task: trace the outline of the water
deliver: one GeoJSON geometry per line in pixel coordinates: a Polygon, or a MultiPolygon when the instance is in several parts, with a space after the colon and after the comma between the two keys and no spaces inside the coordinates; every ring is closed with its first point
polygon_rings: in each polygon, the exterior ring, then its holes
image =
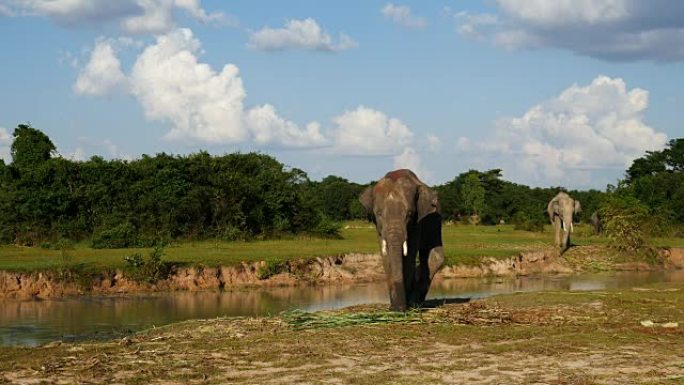
{"type": "MultiPolygon", "coordinates": [[[[66,341],[120,337],[134,331],[190,319],[275,314],[288,309],[297,308],[309,311],[340,308],[353,305],[371,303],[388,303],[387,289],[383,282],[367,284],[302,287],[287,287],[220,292],[179,292],[144,295],[77,297],[49,300],[15,301],[0,301],[0,344],[33,346],[56,340],[66,341]]],[[[684,271],[672,272],[630,272],[595,275],[583,275],[560,277],[525,277],[502,279],[450,279],[436,282],[431,289],[429,298],[480,298],[494,295],[527,291],[559,290],[570,291],[603,290],[613,288],[630,288],[657,282],[684,282],[684,271]]]]}

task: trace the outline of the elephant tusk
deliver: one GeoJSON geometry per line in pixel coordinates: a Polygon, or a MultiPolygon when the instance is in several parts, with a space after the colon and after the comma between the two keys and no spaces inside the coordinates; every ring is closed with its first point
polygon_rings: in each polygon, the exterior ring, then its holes
{"type": "Polygon", "coordinates": [[[403,255],[406,256],[407,256],[408,252],[407,245],[407,241],[404,241],[403,246],[403,255]]]}
{"type": "Polygon", "coordinates": [[[386,240],[383,239],[382,241],[382,245],[381,250],[383,256],[386,256],[387,254],[387,244],[386,240]]]}
{"type": "Polygon", "coordinates": [[[566,222],[562,220],[561,222],[561,226],[564,232],[567,232],[567,227],[565,223],[566,222]]]}
{"type": "Polygon", "coordinates": [[[570,232],[572,233],[574,231],[573,224],[571,221],[570,226],[570,232]]]}

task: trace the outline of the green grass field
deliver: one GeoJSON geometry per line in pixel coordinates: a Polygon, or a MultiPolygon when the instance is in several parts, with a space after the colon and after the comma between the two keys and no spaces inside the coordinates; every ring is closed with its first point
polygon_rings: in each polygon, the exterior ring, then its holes
{"type": "MultiPolygon", "coordinates": [[[[376,253],[378,249],[374,229],[367,222],[349,222],[344,225],[341,239],[302,238],[245,242],[208,241],[175,243],[165,248],[163,261],[188,265],[200,264],[209,266],[232,265],[245,261],[260,261],[277,262],[295,258],[305,258],[353,253],[376,253]]],[[[505,258],[526,250],[533,250],[552,246],[553,236],[549,228],[543,233],[514,230],[511,225],[491,226],[448,225],[443,227],[444,247],[448,265],[477,263],[480,257],[505,258]]],[[[0,246],[0,270],[19,271],[30,271],[56,269],[68,265],[79,265],[96,270],[124,267],[123,257],[137,252],[146,255],[151,249],[92,249],[86,244],[77,244],[73,250],[66,250],[64,259],[61,251],[32,247],[0,246]]],[[[608,243],[606,238],[589,236],[587,226],[576,225],[572,243],[579,245],[599,245],[608,243]]],[[[684,238],[664,238],[652,240],[656,246],[684,246],[684,238]]]]}

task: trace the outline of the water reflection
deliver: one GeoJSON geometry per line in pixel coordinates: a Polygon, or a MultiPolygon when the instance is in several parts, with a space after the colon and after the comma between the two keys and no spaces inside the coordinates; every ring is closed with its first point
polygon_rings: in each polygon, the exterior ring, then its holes
{"type": "MultiPolygon", "coordinates": [[[[366,303],[388,303],[387,290],[383,282],[348,286],[287,287],[220,292],[179,292],[160,294],[128,296],[80,297],[50,300],[18,301],[0,301],[0,343],[6,345],[35,345],[55,340],[67,340],[116,337],[133,331],[189,319],[276,314],[286,309],[299,308],[311,311],[337,308],[366,303]]],[[[438,281],[431,289],[430,298],[479,298],[499,294],[527,291],[558,290],[602,290],[611,288],[636,287],[650,283],[671,281],[684,282],[684,271],[672,272],[630,272],[605,275],[585,275],[566,277],[522,277],[511,279],[450,279],[438,281]]]]}

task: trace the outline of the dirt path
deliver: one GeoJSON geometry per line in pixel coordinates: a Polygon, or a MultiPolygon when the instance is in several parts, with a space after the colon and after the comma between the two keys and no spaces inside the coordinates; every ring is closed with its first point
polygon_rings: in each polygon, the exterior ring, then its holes
{"type": "MultiPolygon", "coordinates": [[[[437,304],[432,308],[412,313],[396,322],[350,326],[320,327],[303,326],[291,317],[221,319],[187,322],[146,331],[120,340],[92,343],[64,344],[55,343],[37,348],[0,348],[0,383],[97,384],[329,384],[672,384],[684,382],[684,285],[661,285],[627,291],[579,293],[526,293],[464,303],[437,304]],[[654,326],[643,326],[641,321],[651,321],[654,326]]],[[[365,306],[314,315],[324,320],[342,316],[385,315],[382,306],[365,306]]]]}

